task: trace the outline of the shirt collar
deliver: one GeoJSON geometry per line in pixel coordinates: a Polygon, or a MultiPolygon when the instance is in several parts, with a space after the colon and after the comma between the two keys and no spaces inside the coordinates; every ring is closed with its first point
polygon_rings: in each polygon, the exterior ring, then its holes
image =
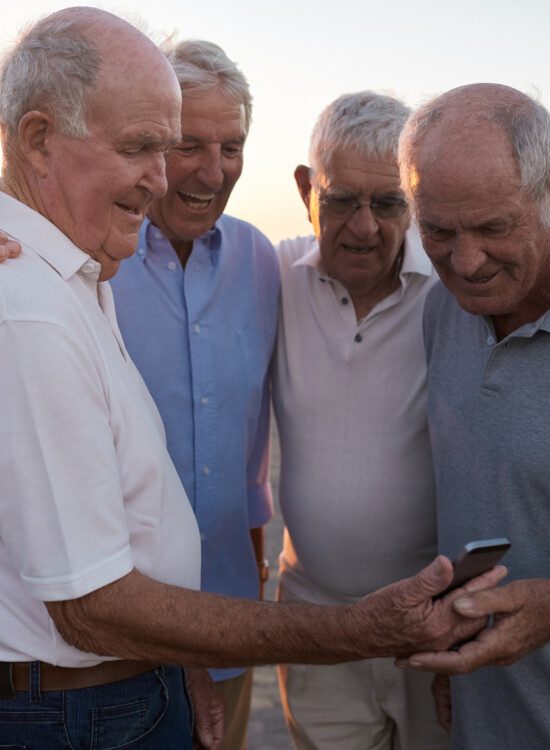
{"type": "MultiPolygon", "coordinates": [[[[145,218],[140,228],[137,255],[143,262],[146,258],[149,249],[154,252],[156,243],[160,243],[169,242],[160,229],[152,224],[149,218],[145,218]]],[[[192,244],[195,248],[195,242],[200,242],[211,251],[212,264],[217,261],[217,255],[221,246],[221,230],[217,221],[213,227],[192,244]]]]}
{"type": "MultiPolygon", "coordinates": [[[[403,260],[400,271],[400,278],[403,280],[404,275],[413,274],[419,274],[425,276],[431,276],[433,272],[432,266],[422,246],[418,230],[416,224],[412,223],[411,224],[405,235],[403,260]]],[[[328,279],[332,278],[324,271],[322,264],[318,244],[315,236],[308,237],[308,246],[306,252],[299,259],[294,262],[293,266],[298,266],[302,265],[311,267],[317,270],[322,278],[328,279]]]]}
{"type": "Polygon", "coordinates": [[[99,266],[89,255],[80,249],[58,228],[46,218],[33,209],[5,193],[0,193],[0,228],[21,244],[30,248],[56,270],[65,281],[73,276],[86,262],[99,266]]]}

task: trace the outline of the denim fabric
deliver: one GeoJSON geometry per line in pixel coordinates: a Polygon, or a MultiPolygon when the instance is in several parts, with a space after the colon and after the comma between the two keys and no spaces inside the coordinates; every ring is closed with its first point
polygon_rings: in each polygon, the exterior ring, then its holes
{"type": "Polygon", "coordinates": [[[29,692],[18,691],[14,700],[0,700],[0,750],[120,750],[127,748],[138,750],[192,750],[192,720],[190,707],[180,667],[165,666],[127,680],[100,686],[60,692],[40,692],[37,685],[29,692]]]}

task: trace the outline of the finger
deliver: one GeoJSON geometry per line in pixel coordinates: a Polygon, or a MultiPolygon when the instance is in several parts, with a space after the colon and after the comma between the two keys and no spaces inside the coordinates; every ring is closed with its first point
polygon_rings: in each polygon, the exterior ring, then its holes
{"type": "Polygon", "coordinates": [[[8,240],[5,247],[10,257],[15,257],[19,255],[21,251],[21,245],[17,242],[13,240],[8,240]]]}
{"type": "Polygon", "coordinates": [[[403,594],[409,606],[420,604],[426,600],[445,590],[452,580],[453,570],[452,564],[449,559],[439,554],[427,567],[422,570],[415,576],[406,580],[403,594]]]}
{"type": "Polygon", "coordinates": [[[9,255],[9,251],[6,245],[2,245],[4,246],[0,246],[0,261],[2,261],[6,259],[9,255]]]}
{"type": "Polygon", "coordinates": [[[462,645],[456,650],[444,652],[428,652],[415,654],[406,659],[396,659],[396,665],[400,668],[408,668],[420,671],[436,672],[441,674],[454,675],[466,674],[482,666],[492,664],[494,660],[496,643],[492,630],[483,630],[477,638],[462,645]]]}
{"type": "Polygon", "coordinates": [[[508,575],[508,569],[502,565],[497,565],[489,571],[469,581],[461,587],[460,591],[464,590],[469,591],[478,591],[495,587],[499,583],[508,575]]]}
{"type": "Polygon", "coordinates": [[[514,598],[506,587],[503,588],[493,588],[475,592],[469,591],[467,596],[459,596],[453,603],[454,609],[462,615],[468,617],[474,618],[486,616],[495,613],[513,612],[517,607],[516,603],[514,598]]]}
{"type": "Polygon", "coordinates": [[[211,723],[202,716],[198,717],[195,713],[195,730],[196,736],[199,741],[199,747],[204,748],[210,748],[213,746],[214,738],[211,727],[211,723]]]}
{"type": "Polygon", "coordinates": [[[450,732],[452,715],[451,710],[451,697],[449,676],[436,673],[431,688],[435,706],[437,720],[445,731],[450,732]]]}

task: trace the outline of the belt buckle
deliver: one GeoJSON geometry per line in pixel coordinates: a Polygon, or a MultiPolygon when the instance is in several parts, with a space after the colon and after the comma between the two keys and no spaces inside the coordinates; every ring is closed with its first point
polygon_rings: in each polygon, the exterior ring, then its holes
{"type": "Polygon", "coordinates": [[[12,662],[0,662],[0,699],[15,699],[16,695],[14,687],[12,674],[13,664],[12,662]]]}

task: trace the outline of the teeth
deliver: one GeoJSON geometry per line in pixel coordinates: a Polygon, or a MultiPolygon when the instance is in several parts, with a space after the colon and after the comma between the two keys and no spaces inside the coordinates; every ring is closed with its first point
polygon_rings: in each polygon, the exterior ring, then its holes
{"type": "Polygon", "coordinates": [[[128,206],[124,204],[118,203],[117,205],[123,210],[133,215],[140,215],[141,213],[140,209],[128,206]]]}
{"type": "Polygon", "coordinates": [[[195,208],[202,209],[207,208],[214,197],[214,194],[206,195],[197,194],[189,193],[185,193],[181,191],[178,191],[178,195],[179,195],[183,202],[195,208]]]}

